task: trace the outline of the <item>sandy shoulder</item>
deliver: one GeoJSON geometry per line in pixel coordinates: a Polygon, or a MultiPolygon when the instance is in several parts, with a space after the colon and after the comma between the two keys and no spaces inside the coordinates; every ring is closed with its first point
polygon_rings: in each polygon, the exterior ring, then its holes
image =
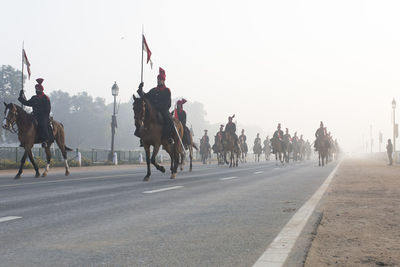
{"type": "Polygon", "coordinates": [[[348,159],[343,162],[326,195],[322,209],[323,216],[304,266],[400,266],[400,166],[387,166],[384,161],[348,159]]]}

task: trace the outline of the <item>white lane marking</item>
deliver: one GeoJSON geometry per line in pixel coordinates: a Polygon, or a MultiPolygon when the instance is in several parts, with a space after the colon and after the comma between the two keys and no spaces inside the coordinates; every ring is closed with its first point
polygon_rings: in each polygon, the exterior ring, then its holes
{"type": "Polygon", "coordinates": [[[50,181],[36,182],[26,183],[16,184],[0,185],[0,188],[7,187],[13,187],[26,185],[43,184],[54,183],[65,182],[74,181],[91,180],[107,178],[121,177],[132,176],[132,174],[123,174],[119,175],[113,175],[97,176],[81,178],[73,179],[66,179],[50,181]]]}
{"type": "Polygon", "coordinates": [[[165,191],[172,190],[176,189],[183,188],[183,186],[176,186],[172,187],[164,188],[160,189],[147,191],[142,192],[146,194],[151,193],[163,192],[165,191]]]}
{"type": "Polygon", "coordinates": [[[265,171],[256,171],[258,172],[254,172],[254,174],[260,174],[264,172],[265,171]]]}
{"type": "Polygon", "coordinates": [[[0,223],[3,222],[9,221],[22,218],[23,217],[15,216],[8,216],[4,217],[0,217],[0,223]]]}
{"type": "Polygon", "coordinates": [[[227,177],[219,179],[221,180],[227,180],[236,179],[239,177],[233,176],[231,177],[227,177]]]}
{"type": "Polygon", "coordinates": [[[278,235],[268,247],[264,253],[260,257],[252,267],[279,266],[283,266],[288,256],[296,241],[314,210],[316,206],[328,187],[343,160],[341,160],[335,168],[324,181],[320,187],[308,201],[298,210],[284,227],[278,235]]]}

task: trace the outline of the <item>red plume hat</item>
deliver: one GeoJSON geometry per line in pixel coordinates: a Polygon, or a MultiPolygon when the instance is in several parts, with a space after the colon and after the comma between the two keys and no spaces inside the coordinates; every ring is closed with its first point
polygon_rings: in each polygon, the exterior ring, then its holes
{"type": "Polygon", "coordinates": [[[165,70],[160,67],[159,68],[159,75],[157,77],[162,80],[165,81],[166,79],[166,77],[165,70]]]}
{"type": "Polygon", "coordinates": [[[43,88],[42,84],[44,80],[43,78],[38,78],[37,80],[36,78],[37,84],[35,85],[35,89],[38,91],[42,91],[43,93],[44,89],[44,86],[43,88]]]}

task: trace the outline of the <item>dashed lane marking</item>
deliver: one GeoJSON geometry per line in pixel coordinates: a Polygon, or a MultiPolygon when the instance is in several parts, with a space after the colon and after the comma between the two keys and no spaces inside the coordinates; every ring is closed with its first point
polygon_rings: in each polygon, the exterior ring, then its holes
{"type": "Polygon", "coordinates": [[[254,172],[254,174],[260,174],[264,172],[265,171],[256,171],[258,172],[254,172]]]}
{"type": "Polygon", "coordinates": [[[183,188],[183,186],[175,186],[171,187],[163,188],[155,190],[145,191],[143,193],[147,194],[161,192],[172,190],[183,188]]]}
{"type": "Polygon", "coordinates": [[[22,218],[23,217],[15,216],[8,216],[4,217],[0,217],[0,223],[3,222],[9,221],[22,218]]]}
{"type": "Polygon", "coordinates": [[[239,177],[233,176],[231,177],[227,177],[219,179],[224,181],[225,180],[229,180],[236,179],[239,177]]]}
{"type": "Polygon", "coordinates": [[[274,266],[278,267],[283,266],[296,241],[314,210],[316,206],[328,187],[341,163],[343,159],[337,165],[333,171],[332,171],[319,188],[313,195],[294,215],[268,247],[253,266],[254,267],[259,267],[274,266]]]}

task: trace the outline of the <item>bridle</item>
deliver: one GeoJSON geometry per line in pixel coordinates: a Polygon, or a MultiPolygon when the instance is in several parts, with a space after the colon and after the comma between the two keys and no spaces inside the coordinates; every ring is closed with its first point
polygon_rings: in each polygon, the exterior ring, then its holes
{"type": "MultiPolygon", "coordinates": [[[[10,131],[12,133],[18,133],[18,131],[16,128],[15,130],[16,120],[12,120],[9,115],[10,109],[9,107],[6,107],[6,111],[5,112],[6,114],[4,118],[5,123],[3,123],[3,129],[10,131]]],[[[15,111],[15,113],[13,112],[16,117],[17,113],[15,111]]]]}

